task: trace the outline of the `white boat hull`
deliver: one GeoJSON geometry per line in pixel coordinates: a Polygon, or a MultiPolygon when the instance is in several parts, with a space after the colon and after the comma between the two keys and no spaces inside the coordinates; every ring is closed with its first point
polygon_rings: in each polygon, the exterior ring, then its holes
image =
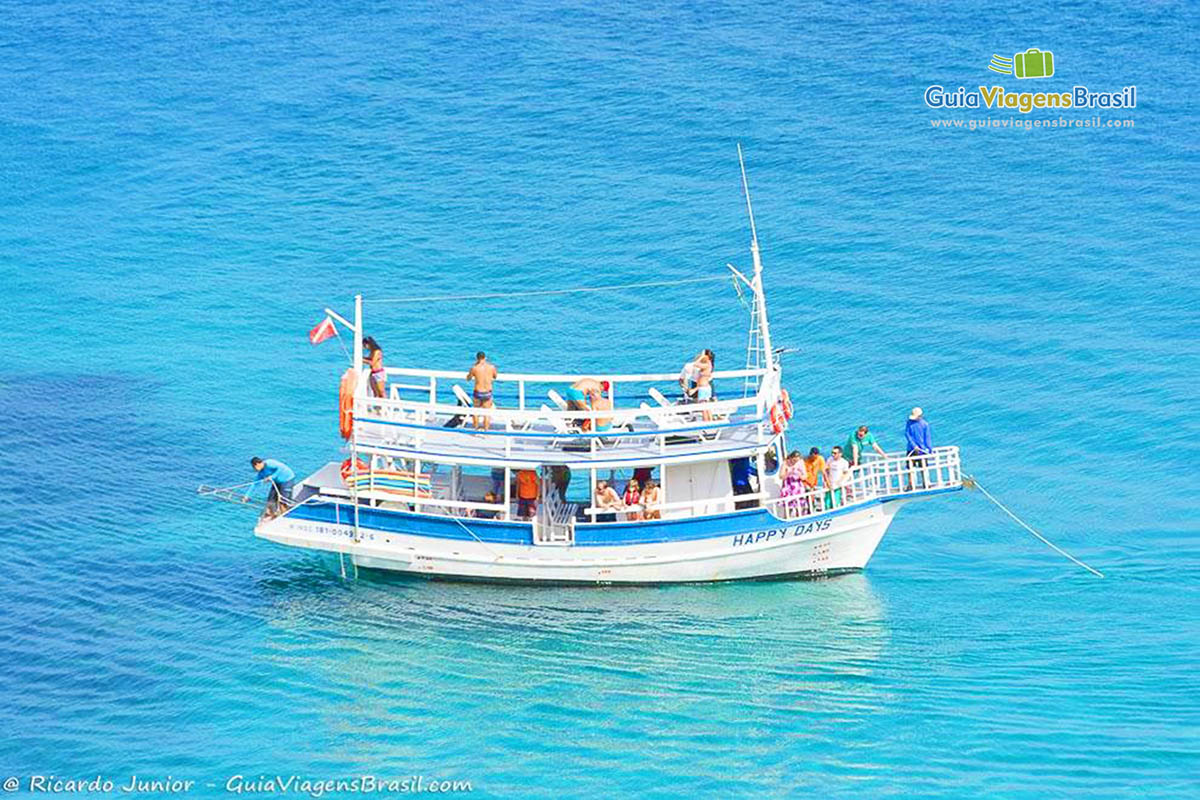
{"type": "Polygon", "coordinates": [[[514,582],[609,584],[647,584],[825,576],[864,569],[898,510],[908,499],[897,500],[871,503],[819,518],[784,521],[771,517],[773,526],[754,531],[693,540],[606,546],[559,546],[512,544],[441,538],[361,528],[355,542],[353,526],[285,517],[259,522],[257,536],[281,544],[347,554],[360,567],[415,574],[436,578],[514,582]]]}

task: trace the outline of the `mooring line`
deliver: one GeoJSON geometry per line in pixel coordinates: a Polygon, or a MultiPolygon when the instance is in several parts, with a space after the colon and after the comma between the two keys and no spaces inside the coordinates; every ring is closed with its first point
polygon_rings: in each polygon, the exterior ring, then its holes
{"type": "Polygon", "coordinates": [[[1026,523],[997,499],[981,485],[974,476],[963,476],[967,479],[963,482],[970,488],[976,488],[997,507],[1018,524],[1050,548],[1098,577],[1104,578],[1104,574],[1095,569],[1056,545],[1026,523]]]}
{"type": "Polygon", "coordinates": [[[493,555],[493,563],[502,559],[502,555],[498,553],[490,547],[464,523],[456,517],[452,516],[450,518],[460,526],[486,550],[493,555]]]}

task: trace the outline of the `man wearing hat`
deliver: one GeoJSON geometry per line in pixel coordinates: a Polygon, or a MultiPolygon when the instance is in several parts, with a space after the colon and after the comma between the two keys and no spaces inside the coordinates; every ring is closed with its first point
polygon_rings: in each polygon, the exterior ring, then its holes
{"type": "Polygon", "coordinates": [[[911,467],[908,478],[908,490],[912,490],[914,486],[914,476],[917,470],[921,470],[923,488],[927,483],[924,473],[927,456],[932,453],[933,448],[929,423],[924,419],[923,410],[919,407],[914,407],[911,412],[906,425],[905,435],[909,459],[911,467]]]}

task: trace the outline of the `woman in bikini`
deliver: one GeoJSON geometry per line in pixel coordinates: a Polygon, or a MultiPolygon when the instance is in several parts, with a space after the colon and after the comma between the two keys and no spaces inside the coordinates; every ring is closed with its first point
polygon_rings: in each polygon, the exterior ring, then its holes
{"type": "MultiPolygon", "coordinates": [[[[623,498],[624,504],[628,507],[637,507],[641,505],[642,497],[637,479],[632,479],[627,483],[623,498]]],[[[632,510],[626,513],[626,519],[633,521],[642,520],[642,515],[640,510],[632,510]]]]}

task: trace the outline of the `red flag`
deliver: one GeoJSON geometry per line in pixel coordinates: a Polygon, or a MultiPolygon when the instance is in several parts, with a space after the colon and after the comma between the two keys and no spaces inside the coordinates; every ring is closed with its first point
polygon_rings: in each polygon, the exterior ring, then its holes
{"type": "Polygon", "coordinates": [[[309,336],[310,342],[314,345],[318,344],[334,336],[336,333],[333,320],[327,316],[309,332],[309,336]]]}

